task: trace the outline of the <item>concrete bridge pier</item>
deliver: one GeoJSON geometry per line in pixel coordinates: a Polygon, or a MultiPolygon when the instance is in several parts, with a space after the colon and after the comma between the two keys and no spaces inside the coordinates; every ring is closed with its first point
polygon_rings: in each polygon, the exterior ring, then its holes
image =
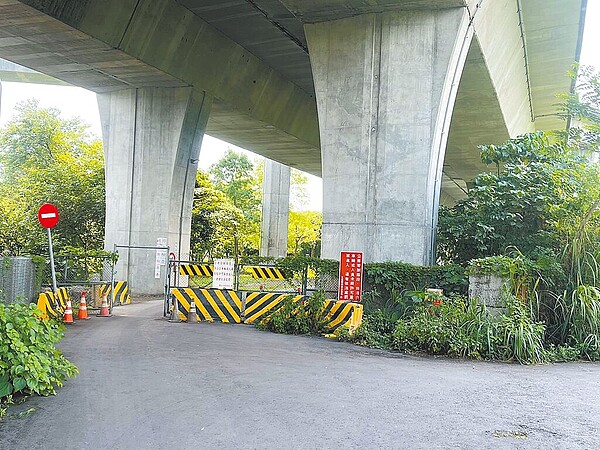
{"type": "Polygon", "coordinates": [[[290,167],[265,158],[264,167],[262,214],[261,232],[260,256],[284,257],[287,253],[288,227],[289,219],[290,184],[290,179],[291,171],[290,167]]]}
{"type": "Polygon", "coordinates": [[[320,127],[324,192],[322,257],[338,259],[341,250],[364,251],[366,261],[399,260],[415,264],[433,263],[434,236],[446,143],[456,94],[472,36],[468,12],[466,7],[427,11],[400,11],[359,15],[354,17],[305,25],[315,85],[320,127]]]}
{"type": "MultiPolygon", "coordinates": [[[[106,215],[105,250],[113,251],[113,244],[153,247],[165,239],[177,258],[186,259],[189,255],[192,199],[200,149],[212,101],[211,97],[202,91],[188,87],[178,88],[148,88],[123,90],[97,95],[102,126],[105,153],[107,210],[106,215]]],[[[117,277],[129,281],[132,291],[142,294],[154,294],[163,292],[166,266],[156,267],[156,250],[131,249],[121,250],[117,270],[117,277]]]]}

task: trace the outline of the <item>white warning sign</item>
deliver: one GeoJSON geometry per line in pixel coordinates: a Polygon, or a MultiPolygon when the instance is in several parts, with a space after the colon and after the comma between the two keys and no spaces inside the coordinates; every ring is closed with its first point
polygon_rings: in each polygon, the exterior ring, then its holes
{"type": "Polygon", "coordinates": [[[213,276],[213,280],[212,287],[215,289],[233,289],[234,281],[234,269],[235,265],[233,259],[215,259],[213,262],[214,267],[213,276]]]}

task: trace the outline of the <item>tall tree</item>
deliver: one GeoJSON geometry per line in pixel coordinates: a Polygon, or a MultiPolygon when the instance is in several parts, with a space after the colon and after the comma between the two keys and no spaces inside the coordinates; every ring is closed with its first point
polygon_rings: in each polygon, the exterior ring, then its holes
{"type": "Polygon", "coordinates": [[[483,173],[476,178],[467,198],[450,208],[441,208],[438,232],[438,252],[443,260],[463,264],[474,258],[502,254],[510,247],[515,247],[531,258],[560,254],[566,235],[593,205],[598,197],[600,181],[597,169],[578,153],[543,133],[533,133],[511,140],[500,146],[489,145],[481,147],[482,161],[495,166],[495,173],[483,173]]]}
{"type": "Polygon", "coordinates": [[[220,191],[227,201],[222,201],[217,216],[221,224],[218,245],[224,255],[235,257],[258,253],[261,212],[261,201],[262,191],[257,174],[257,170],[247,156],[228,150],[222,159],[210,168],[210,174],[216,190],[220,191]]]}
{"type": "Polygon", "coordinates": [[[570,74],[576,84],[576,89],[571,93],[562,96],[564,102],[561,108],[561,116],[569,121],[572,126],[569,129],[568,138],[569,144],[585,152],[600,152],[600,73],[592,67],[588,66],[575,66],[573,71],[570,74]]]}
{"type": "Polygon", "coordinates": [[[40,253],[46,245],[44,230],[37,224],[37,210],[42,203],[48,202],[55,203],[61,213],[61,219],[54,232],[57,250],[64,251],[71,247],[84,250],[101,249],[103,244],[105,208],[103,153],[101,143],[90,135],[86,127],[78,119],[68,120],[61,119],[59,110],[51,108],[41,108],[37,101],[30,100],[17,106],[18,113],[0,133],[0,163],[2,170],[0,177],[1,212],[5,219],[0,221],[0,244],[4,253],[18,254],[27,253],[40,253]]]}
{"type": "Polygon", "coordinates": [[[305,210],[308,203],[309,195],[307,189],[308,179],[305,173],[293,168],[291,170],[290,197],[290,209],[294,211],[301,211],[305,210]]]}
{"type": "Polygon", "coordinates": [[[210,168],[210,174],[217,189],[225,194],[234,206],[242,211],[245,217],[250,220],[258,222],[260,220],[261,188],[260,182],[255,175],[255,167],[247,156],[229,149],[225,154],[222,159],[210,168]]]}
{"type": "Polygon", "coordinates": [[[244,220],[241,211],[234,206],[225,194],[215,188],[207,173],[199,171],[196,177],[196,181],[192,214],[191,245],[193,259],[198,260],[207,256],[211,257],[234,256],[235,236],[238,223],[244,220]]]}
{"type": "Polygon", "coordinates": [[[304,211],[298,212],[294,211],[290,211],[288,233],[288,253],[307,255],[315,257],[319,256],[321,234],[322,214],[318,212],[310,211],[304,211]]]}
{"type": "Polygon", "coordinates": [[[591,67],[577,68],[570,75],[577,80],[577,88],[573,93],[564,95],[561,116],[569,121],[571,126],[568,132],[538,133],[524,135],[499,146],[491,145],[481,147],[482,162],[495,167],[494,173],[483,173],[476,178],[467,198],[451,208],[441,208],[439,226],[439,255],[446,260],[462,263],[477,257],[500,254],[513,245],[532,259],[544,254],[559,256],[567,272],[572,270],[571,266],[577,255],[589,255],[600,262],[600,177],[598,167],[589,158],[591,152],[600,152],[600,75],[591,67]]]}

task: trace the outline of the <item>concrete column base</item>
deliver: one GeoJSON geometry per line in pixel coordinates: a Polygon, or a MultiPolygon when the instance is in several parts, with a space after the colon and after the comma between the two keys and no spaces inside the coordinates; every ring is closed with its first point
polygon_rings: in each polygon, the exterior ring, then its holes
{"type": "Polygon", "coordinates": [[[433,263],[433,248],[445,148],[456,92],[472,36],[466,7],[429,11],[400,11],[364,15],[328,22],[305,25],[313,72],[319,116],[322,156],[324,201],[323,214],[322,257],[337,259],[343,250],[364,252],[365,261],[399,260],[415,264],[433,263]]]}
{"type": "MultiPolygon", "coordinates": [[[[113,251],[114,245],[154,247],[165,242],[180,260],[188,258],[194,184],[201,144],[210,109],[211,99],[204,93],[188,88],[143,88],[106,93],[97,95],[103,131],[106,171],[106,194],[107,200],[105,242],[106,250],[113,251]]],[[[132,293],[158,294],[164,291],[166,265],[157,267],[156,249],[119,250],[120,257],[117,267],[117,277],[128,281],[132,293]]]]}
{"type": "Polygon", "coordinates": [[[290,179],[291,171],[290,167],[281,164],[265,158],[264,169],[262,213],[260,256],[279,257],[284,257],[287,253],[288,228],[289,220],[290,179]]]}

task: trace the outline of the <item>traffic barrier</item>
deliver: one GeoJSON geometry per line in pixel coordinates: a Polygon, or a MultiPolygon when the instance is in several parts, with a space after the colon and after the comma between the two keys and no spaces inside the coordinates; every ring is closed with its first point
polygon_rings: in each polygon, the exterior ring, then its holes
{"type": "Polygon", "coordinates": [[[59,310],[62,315],[66,309],[67,302],[69,299],[69,294],[67,288],[63,287],[57,289],[57,291],[54,297],[57,304],[58,310],[59,310]]]}
{"type": "MultiPolygon", "coordinates": [[[[324,314],[327,328],[329,333],[335,333],[339,328],[343,327],[352,331],[358,327],[362,322],[363,308],[363,304],[331,300],[325,300],[324,309],[324,314]]],[[[306,297],[300,295],[294,296],[287,294],[277,294],[257,292],[247,294],[244,315],[245,318],[244,323],[250,324],[254,323],[258,323],[276,311],[283,305],[283,301],[287,298],[292,298],[293,302],[301,301],[305,301],[306,297]]]]}
{"type": "MultiPolygon", "coordinates": [[[[237,291],[189,288],[176,288],[172,290],[172,294],[178,305],[177,321],[187,321],[192,313],[189,306],[193,305],[196,309],[196,317],[200,320],[211,321],[218,321],[226,323],[240,323],[243,316],[245,324],[254,324],[258,323],[279,309],[285,300],[289,298],[294,302],[306,302],[306,297],[301,295],[279,294],[260,292],[248,293],[243,306],[237,291]]],[[[345,328],[352,332],[362,323],[363,311],[363,304],[331,300],[325,300],[323,313],[325,318],[328,333],[335,333],[341,328],[345,328]]]]}
{"type": "MultiPolygon", "coordinates": [[[[131,298],[128,289],[128,285],[126,281],[116,281],[115,284],[115,290],[114,305],[125,305],[131,303],[131,298]]],[[[100,286],[99,292],[101,297],[105,295],[111,295],[112,288],[112,284],[105,284],[100,286]]]]}
{"type": "Polygon", "coordinates": [[[42,312],[41,317],[42,319],[47,320],[53,318],[59,318],[61,313],[59,311],[56,305],[54,293],[50,292],[39,293],[37,304],[38,309],[42,312]]]}
{"type": "Polygon", "coordinates": [[[355,303],[331,300],[325,300],[325,314],[328,328],[330,333],[334,333],[340,328],[345,328],[352,332],[362,323],[363,311],[363,305],[359,303],[355,303]]]}
{"type": "Polygon", "coordinates": [[[261,280],[285,280],[285,277],[283,273],[280,269],[271,267],[255,266],[246,266],[245,269],[249,271],[254,279],[261,280]]]}
{"type": "Polygon", "coordinates": [[[241,323],[241,319],[242,303],[238,295],[235,291],[211,289],[183,288],[176,288],[171,291],[179,306],[179,317],[186,322],[191,303],[193,302],[196,308],[199,320],[214,321],[219,321],[225,323],[241,323]]]}
{"type": "Polygon", "coordinates": [[[213,277],[213,269],[214,269],[213,265],[203,264],[199,265],[193,264],[182,264],[179,268],[179,272],[181,275],[192,276],[213,277]]]}
{"type": "Polygon", "coordinates": [[[259,292],[254,292],[247,294],[244,312],[244,323],[250,324],[254,323],[258,323],[263,319],[277,310],[282,306],[283,302],[286,298],[292,297],[293,301],[302,301],[305,297],[301,295],[279,294],[259,292]]]}
{"type": "Polygon", "coordinates": [[[87,294],[84,290],[81,294],[80,302],[78,312],[78,320],[89,320],[89,317],[87,311],[87,307],[86,296],[87,294]]]}

